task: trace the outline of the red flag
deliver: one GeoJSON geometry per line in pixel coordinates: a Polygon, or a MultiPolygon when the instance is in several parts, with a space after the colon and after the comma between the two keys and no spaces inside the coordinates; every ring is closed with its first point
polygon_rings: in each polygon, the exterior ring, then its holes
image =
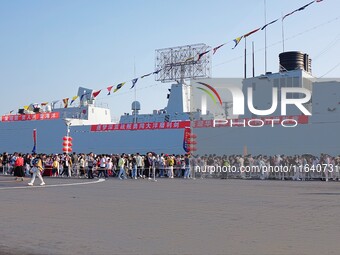
{"type": "Polygon", "coordinates": [[[244,37],[247,37],[256,32],[261,29],[259,28],[256,29],[244,35],[244,37]]]}
{"type": "Polygon", "coordinates": [[[69,98],[65,98],[64,100],[63,98],[64,108],[66,108],[68,107],[68,104],[69,98]]]}
{"type": "Polygon", "coordinates": [[[106,95],[110,95],[111,93],[111,89],[112,91],[113,86],[109,86],[108,88],[107,86],[108,94],[106,95]]]}
{"type": "Polygon", "coordinates": [[[95,98],[100,94],[101,90],[100,89],[99,91],[93,92],[92,96],[93,94],[93,98],[95,98]]]}
{"type": "Polygon", "coordinates": [[[222,44],[214,48],[213,49],[213,56],[215,54],[218,49],[225,45],[225,44],[226,43],[222,44]]]}

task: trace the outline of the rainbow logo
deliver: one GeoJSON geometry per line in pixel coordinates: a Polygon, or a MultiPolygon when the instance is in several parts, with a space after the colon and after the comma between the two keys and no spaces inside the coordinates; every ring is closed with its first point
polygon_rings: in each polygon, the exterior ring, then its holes
{"type": "Polygon", "coordinates": [[[196,88],[199,89],[203,91],[207,94],[208,94],[215,104],[219,103],[222,107],[222,101],[220,96],[218,92],[217,92],[215,88],[214,89],[211,85],[201,82],[197,82],[197,83],[202,85],[208,88],[209,89],[198,87],[196,88]],[[218,103],[216,99],[216,97],[218,99],[218,103]]]}

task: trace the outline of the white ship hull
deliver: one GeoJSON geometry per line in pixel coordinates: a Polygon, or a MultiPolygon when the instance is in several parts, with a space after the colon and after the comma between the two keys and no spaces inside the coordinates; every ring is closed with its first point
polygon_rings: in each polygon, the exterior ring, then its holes
{"type": "MultiPolygon", "coordinates": [[[[259,128],[245,127],[225,127],[195,128],[194,132],[197,136],[197,149],[195,153],[200,155],[209,154],[223,155],[242,154],[246,151],[255,155],[260,154],[284,154],[288,155],[301,154],[314,154],[327,153],[331,155],[340,155],[340,138],[339,134],[340,126],[339,121],[323,123],[317,122],[313,124],[312,120],[307,124],[300,124],[293,128],[286,128],[278,125],[273,127],[265,126],[259,128]]],[[[147,130],[123,131],[91,132],[91,126],[70,127],[70,135],[73,139],[73,151],[86,153],[90,152],[101,153],[145,153],[149,151],[180,154],[186,153],[183,148],[184,129],[147,130]]],[[[11,152],[17,151],[26,153],[31,151],[33,147],[32,129],[37,129],[37,152],[44,153],[62,153],[62,137],[66,135],[67,128],[63,119],[55,120],[0,123],[0,150],[11,152]]]]}
{"type": "MultiPolygon", "coordinates": [[[[109,109],[94,106],[92,97],[84,98],[79,107],[60,109],[55,112],[43,113],[35,118],[43,120],[30,120],[30,115],[21,115],[3,116],[0,125],[0,151],[31,153],[33,146],[33,130],[37,129],[37,152],[44,153],[61,153],[63,148],[63,138],[67,133],[67,122],[70,126],[70,135],[73,139],[73,151],[80,153],[145,153],[151,151],[162,153],[184,154],[184,126],[190,126],[189,118],[194,119],[192,132],[196,133],[197,149],[194,153],[201,155],[208,154],[226,155],[250,153],[254,155],[265,154],[269,155],[280,154],[292,155],[297,154],[315,154],[326,153],[332,155],[340,155],[340,83],[332,81],[313,82],[311,74],[300,69],[287,72],[266,75],[247,79],[243,81],[243,93],[250,87],[254,90],[253,99],[257,109],[268,109],[272,103],[272,89],[296,87],[304,88],[312,93],[312,99],[304,105],[311,113],[307,121],[300,123],[295,127],[284,127],[279,124],[272,126],[267,124],[261,127],[212,127],[211,123],[220,117],[231,116],[227,111],[223,113],[222,100],[228,107],[228,98],[223,98],[227,93],[224,89],[228,88],[227,84],[235,81],[228,79],[206,79],[205,82],[217,89],[212,90],[216,95],[221,94],[220,105],[217,100],[207,100],[200,94],[193,100],[188,96],[192,94],[187,85],[173,84],[171,88],[167,107],[151,114],[139,114],[140,106],[139,102],[134,102],[132,106],[133,114],[127,114],[121,117],[119,125],[111,122],[109,109]],[[210,123],[210,125],[195,125],[199,122],[210,123]]],[[[302,112],[293,105],[287,111],[288,116],[302,116],[302,112]]],[[[245,112],[244,116],[237,116],[241,119],[253,118],[251,113],[245,112]]],[[[274,113],[266,117],[280,116],[280,109],[276,108],[274,113]]],[[[293,98],[301,98],[294,93],[290,93],[293,98]]],[[[206,84],[195,80],[193,84],[206,84]]],[[[79,94],[83,93],[84,88],[79,88],[79,94]]],[[[202,93],[201,89],[196,92],[202,93]]],[[[212,99],[214,95],[210,93],[212,99]]]]}
{"type": "MultiPolygon", "coordinates": [[[[70,127],[70,135],[73,139],[73,151],[86,153],[90,152],[101,153],[137,153],[135,152],[145,153],[149,151],[184,153],[183,144],[183,129],[171,130],[128,131],[104,132],[90,132],[91,126],[85,126],[70,127]]],[[[57,120],[15,122],[0,122],[0,151],[31,153],[33,146],[33,130],[37,129],[37,153],[62,153],[63,143],[62,139],[67,133],[67,127],[62,119],[57,120]]]]}
{"type": "Polygon", "coordinates": [[[259,128],[242,127],[222,128],[214,128],[213,130],[201,129],[196,129],[197,139],[198,143],[197,147],[199,155],[209,154],[225,155],[250,153],[254,155],[264,154],[265,155],[275,155],[279,154],[292,155],[310,154],[315,155],[319,155],[325,153],[332,155],[340,155],[340,138],[338,134],[340,127],[340,122],[336,123],[330,123],[324,124],[318,123],[302,124],[293,128],[285,128],[280,126],[272,127],[267,126],[259,128]]]}

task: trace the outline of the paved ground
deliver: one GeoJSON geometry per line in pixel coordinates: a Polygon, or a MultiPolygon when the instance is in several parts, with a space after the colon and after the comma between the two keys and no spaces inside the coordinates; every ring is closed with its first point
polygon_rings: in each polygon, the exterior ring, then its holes
{"type": "Polygon", "coordinates": [[[33,187],[24,188],[26,183],[18,183],[3,175],[0,179],[0,254],[181,254],[242,254],[246,255],[339,254],[340,250],[339,234],[340,230],[339,216],[340,212],[340,182],[309,182],[203,179],[205,180],[162,179],[155,182],[144,180],[121,181],[114,179],[86,185],[62,186],[57,185],[87,182],[89,180],[45,178],[46,187],[39,188],[33,187]]]}

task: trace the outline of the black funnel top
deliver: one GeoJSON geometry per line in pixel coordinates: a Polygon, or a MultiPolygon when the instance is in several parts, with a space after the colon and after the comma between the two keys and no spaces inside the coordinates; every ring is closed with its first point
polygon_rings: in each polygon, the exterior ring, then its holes
{"type": "Polygon", "coordinates": [[[284,52],[280,54],[279,53],[280,65],[280,72],[295,70],[297,70],[301,69],[306,71],[307,72],[311,73],[311,60],[308,55],[298,51],[291,51],[289,52],[284,52]]]}

